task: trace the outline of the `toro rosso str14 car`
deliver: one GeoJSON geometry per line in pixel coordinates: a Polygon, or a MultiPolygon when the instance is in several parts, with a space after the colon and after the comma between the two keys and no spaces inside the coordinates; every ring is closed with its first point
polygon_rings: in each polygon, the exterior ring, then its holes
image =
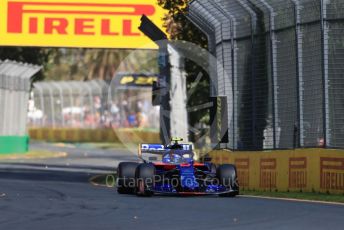
{"type": "Polygon", "coordinates": [[[209,162],[199,163],[194,161],[193,144],[179,144],[178,140],[174,139],[174,143],[170,145],[166,146],[158,144],[141,144],[139,148],[139,156],[143,163],[125,162],[120,163],[117,169],[117,191],[121,194],[136,194],[139,196],[151,196],[155,194],[195,195],[216,195],[233,197],[239,194],[239,187],[237,181],[237,174],[235,165],[226,164],[217,166],[209,162]]]}

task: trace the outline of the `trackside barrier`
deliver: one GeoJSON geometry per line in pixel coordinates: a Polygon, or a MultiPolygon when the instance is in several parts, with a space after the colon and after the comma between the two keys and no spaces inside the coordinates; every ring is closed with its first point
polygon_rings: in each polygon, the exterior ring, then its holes
{"type": "Polygon", "coordinates": [[[25,153],[28,151],[28,145],[29,139],[27,133],[26,123],[27,119],[27,113],[32,77],[41,70],[41,66],[33,65],[6,60],[4,61],[0,61],[0,154],[25,153]]]}
{"type": "Polygon", "coordinates": [[[30,128],[29,131],[30,138],[33,140],[42,140],[52,142],[75,142],[79,143],[86,142],[111,142],[118,143],[122,140],[126,140],[131,143],[140,143],[144,142],[149,143],[160,143],[160,137],[158,132],[140,130],[122,129],[115,131],[111,129],[70,129],[58,128],[54,129],[48,128],[30,128]]]}
{"type": "Polygon", "coordinates": [[[344,194],[344,150],[318,149],[298,149],[296,150],[287,150],[263,152],[232,152],[225,150],[220,150],[212,151],[210,154],[214,163],[219,164],[228,163],[235,164],[237,167],[239,182],[241,189],[245,189],[261,191],[288,191],[317,192],[339,194],[344,194]]]}

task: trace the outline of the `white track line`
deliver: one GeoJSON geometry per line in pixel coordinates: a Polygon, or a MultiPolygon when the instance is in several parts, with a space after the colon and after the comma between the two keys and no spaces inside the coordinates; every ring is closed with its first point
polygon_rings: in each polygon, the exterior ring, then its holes
{"type": "Polygon", "coordinates": [[[261,196],[245,195],[241,195],[238,197],[253,198],[263,199],[272,200],[276,200],[287,201],[294,202],[307,203],[320,204],[335,205],[344,206],[344,203],[336,202],[319,201],[315,200],[296,199],[288,198],[269,197],[261,196]]]}

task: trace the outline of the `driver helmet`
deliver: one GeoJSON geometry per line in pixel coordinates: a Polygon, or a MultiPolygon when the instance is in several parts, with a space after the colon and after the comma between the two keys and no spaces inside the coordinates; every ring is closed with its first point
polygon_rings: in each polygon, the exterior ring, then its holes
{"type": "Polygon", "coordinates": [[[183,139],[181,138],[172,138],[172,141],[170,145],[167,145],[167,149],[176,150],[183,150],[183,146],[179,144],[179,141],[183,141],[183,139]]]}

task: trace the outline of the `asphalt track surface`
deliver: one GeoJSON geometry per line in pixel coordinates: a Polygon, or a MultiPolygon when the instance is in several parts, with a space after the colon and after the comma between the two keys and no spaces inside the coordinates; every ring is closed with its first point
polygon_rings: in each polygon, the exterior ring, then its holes
{"type": "Polygon", "coordinates": [[[157,196],[149,198],[143,198],[130,195],[118,195],[114,188],[96,187],[87,182],[91,174],[76,172],[47,172],[28,170],[16,171],[0,171],[0,230],[47,230],[57,230],[64,229],[79,230],[93,229],[97,230],[138,229],[185,229],[189,230],[218,229],[338,229],[344,229],[344,206],[323,204],[283,201],[241,197],[235,198],[221,198],[216,196],[202,197],[179,197],[157,196]]]}
{"type": "Polygon", "coordinates": [[[124,149],[113,151],[115,150],[109,149],[100,149],[91,147],[87,147],[87,145],[67,145],[63,146],[46,143],[31,143],[30,148],[32,150],[43,150],[59,152],[64,152],[68,153],[68,157],[64,158],[44,159],[19,160],[6,162],[15,166],[15,165],[40,166],[59,167],[69,169],[85,169],[84,171],[96,170],[101,171],[114,171],[118,164],[123,161],[138,161],[137,154],[124,149]]]}

